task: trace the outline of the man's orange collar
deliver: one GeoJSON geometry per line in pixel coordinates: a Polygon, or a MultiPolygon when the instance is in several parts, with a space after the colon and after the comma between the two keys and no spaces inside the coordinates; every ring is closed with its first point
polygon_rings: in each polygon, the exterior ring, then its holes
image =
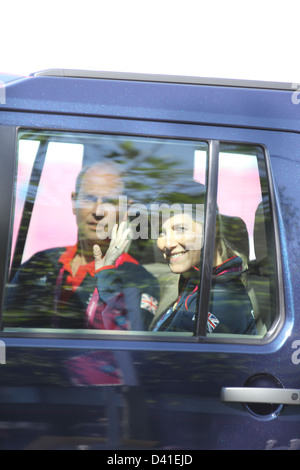
{"type": "MultiPolygon", "coordinates": [[[[59,263],[63,264],[64,269],[72,275],[72,268],[71,264],[77,252],[78,247],[76,243],[76,245],[66,247],[66,251],[61,255],[59,259],[59,263]]],[[[117,260],[115,266],[117,267],[121,265],[125,262],[129,262],[135,264],[140,264],[134,258],[126,253],[123,253],[117,260]]],[[[91,262],[81,266],[79,269],[82,275],[83,272],[87,272],[93,277],[95,273],[95,261],[91,262]]]]}
{"type": "MultiPolygon", "coordinates": [[[[71,264],[77,252],[78,247],[77,244],[75,245],[66,247],[66,251],[60,256],[59,261],[63,266],[65,270],[72,274],[72,269],[71,264]]],[[[95,261],[92,261],[84,265],[80,266],[80,270],[83,271],[87,272],[92,276],[94,276],[95,268],[95,261]]]]}

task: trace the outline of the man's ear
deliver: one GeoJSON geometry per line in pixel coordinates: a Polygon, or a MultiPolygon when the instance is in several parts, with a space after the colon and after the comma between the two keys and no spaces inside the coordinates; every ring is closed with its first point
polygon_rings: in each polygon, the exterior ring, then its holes
{"type": "Polygon", "coordinates": [[[71,193],[72,208],[73,214],[76,215],[76,193],[74,192],[71,193]]]}

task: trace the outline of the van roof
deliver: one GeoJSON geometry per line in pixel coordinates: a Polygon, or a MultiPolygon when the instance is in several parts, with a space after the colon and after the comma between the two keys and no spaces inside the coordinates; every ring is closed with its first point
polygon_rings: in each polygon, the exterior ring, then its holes
{"type": "Polygon", "coordinates": [[[59,69],[48,69],[36,72],[30,75],[38,77],[44,76],[47,77],[58,77],[81,78],[99,79],[122,80],[156,82],[171,83],[201,85],[226,86],[231,87],[254,88],[271,89],[286,90],[290,91],[296,90],[299,84],[295,83],[270,81],[249,80],[239,79],[220,78],[208,77],[186,76],[155,74],[134,73],[128,72],[98,71],[75,69],[59,69]]]}
{"type": "Polygon", "coordinates": [[[6,112],[3,123],[13,119],[8,113],[17,112],[71,116],[83,116],[91,118],[107,118],[182,123],[193,125],[214,125],[300,132],[300,85],[296,84],[232,79],[204,78],[181,76],[143,74],[133,73],[85,71],[86,70],[50,69],[36,72],[26,77],[17,77],[13,80],[2,83],[0,87],[0,111],[6,112]]]}

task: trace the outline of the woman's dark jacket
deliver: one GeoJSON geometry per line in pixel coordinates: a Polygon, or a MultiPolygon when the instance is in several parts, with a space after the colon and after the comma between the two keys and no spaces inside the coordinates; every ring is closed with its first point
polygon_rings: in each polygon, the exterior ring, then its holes
{"type": "MultiPolygon", "coordinates": [[[[241,258],[235,256],[213,269],[212,283],[207,324],[207,332],[242,334],[256,334],[255,322],[253,312],[253,308],[245,287],[241,280],[242,264],[241,258]]],[[[176,303],[162,316],[154,327],[154,331],[165,331],[194,332],[196,325],[199,284],[199,272],[195,267],[188,278],[181,277],[179,285],[179,292],[181,293],[176,303]]]]}

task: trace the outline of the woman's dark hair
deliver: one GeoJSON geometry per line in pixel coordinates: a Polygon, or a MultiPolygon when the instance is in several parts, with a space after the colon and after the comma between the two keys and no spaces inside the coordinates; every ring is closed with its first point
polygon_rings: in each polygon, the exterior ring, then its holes
{"type": "Polygon", "coordinates": [[[166,220],[171,217],[178,214],[188,214],[196,221],[203,224],[205,217],[205,201],[206,193],[204,185],[191,179],[190,179],[175,183],[169,184],[160,190],[152,201],[150,206],[151,220],[151,233],[156,239],[159,234],[161,227],[166,220]]]}
{"type": "Polygon", "coordinates": [[[204,204],[206,195],[206,186],[192,179],[188,179],[180,182],[169,184],[160,190],[153,201],[153,202],[157,203],[178,204],[204,204]]]}
{"type": "MultiPolygon", "coordinates": [[[[243,265],[243,270],[247,270],[249,259],[249,240],[247,228],[245,223],[240,217],[236,217],[220,214],[218,207],[216,209],[216,222],[215,245],[223,262],[229,258],[236,255],[242,259],[243,265]]],[[[180,183],[171,184],[162,189],[157,195],[153,202],[160,205],[164,203],[169,205],[178,204],[183,208],[183,204],[191,204],[193,209],[192,216],[197,221],[196,207],[200,204],[205,205],[206,197],[206,186],[193,180],[186,180],[180,183]]]]}
{"type": "Polygon", "coordinates": [[[247,269],[249,261],[249,238],[246,225],[242,218],[238,217],[222,215],[224,214],[217,214],[216,229],[216,246],[222,261],[226,261],[229,258],[235,255],[239,256],[242,260],[243,264],[243,270],[247,269]]]}

